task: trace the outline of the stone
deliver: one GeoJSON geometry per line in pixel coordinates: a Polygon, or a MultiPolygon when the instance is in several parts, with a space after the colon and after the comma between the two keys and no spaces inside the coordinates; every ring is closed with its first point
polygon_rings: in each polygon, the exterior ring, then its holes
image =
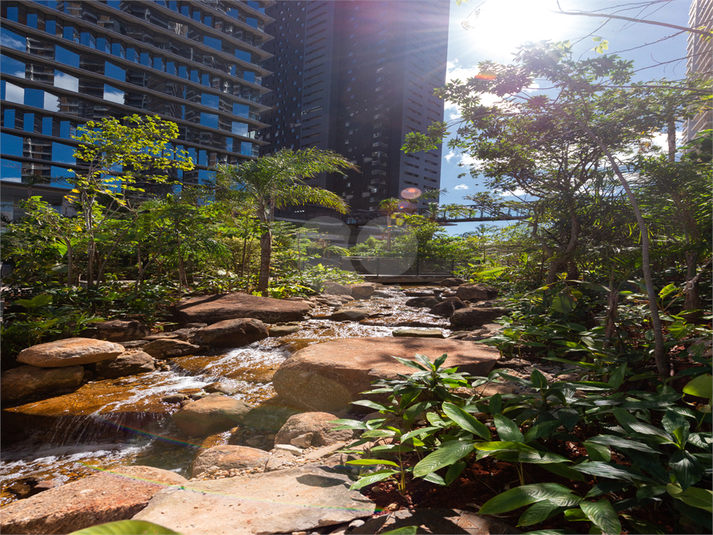
{"type": "Polygon", "coordinates": [[[459,286],[456,291],[456,296],[463,301],[467,300],[470,301],[479,301],[493,299],[498,296],[498,290],[490,286],[483,284],[465,284],[459,286]]]}
{"type": "Polygon", "coordinates": [[[204,391],[208,393],[219,393],[231,396],[236,394],[238,390],[236,386],[223,382],[217,381],[219,382],[210,383],[204,387],[204,391]]]}
{"type": "Polygon", "coordinates": [[[279,337],[284,336],[298,332],[301,330],[301,327],[297,325],[283,325],[279,326],[269,326],[268,331],[269,337],[279,337]]]}
{"type": "Polygon", "coordinates": [[[354,299],[369,299],[372,295],[376,289],[375,285],[371,283],[360,283],[358,284],[352,284],[348,286],[354,299]]]}
{"type": "Polygon", "coordinates": [[[342,284],[330,281],[323,282],[323,287],[322,294],[331,295],[344,295],[351,296],[351,292],[350,288],[342,284]]]}
{"type": "Polygon", "coordinates": [[[294,453],[283,450],[274,450],[269,453],[269,458],[265,467],[265,472],[275,471],[295,466],[296,456],[294,453]]]}
{"type": "Polygon", "coordinates": [[[408,306],[420,308],[430,308],[439,303],[438,299],[432,296],[424,296],[420,297],[413,297],[406,301],[405,305],[408,306]]]}
{"type": "Polygon", "coordinates": [[[146,466],[122,466],[47,490],[29,498],[11,503],[3,507],[0,522],[1,533],[21,533],[32,534],[67,533],[104,523],[129,519],[144,508],[155,494],[164,489],[187,484],[187,479],[173,472],[146,466]]]}
{"type": "Polygon", "coordinates": [[[449,297],[445,299],[439,303],[433,306],[430,311],[432,314],[448,318],[456,311],[467,306],[460,298],[453,296],[455,297],[449,297]]]}
{"type": "Polygon", "coordinates": [[[434,329],[401,328],[400,328],[395,330],[391,333],[395,337],[415,337],[438,338],[446,338],[441,329],[434,328],[434,329]]]}
{"type": "Polygon", "coordinates": [[[369,313],[365,311],[352,309],[350,310],[339,310],[331,315],[328,319],[335,321],[359,321],[368,317],[369,313]]]}
{"type": "Polygon", "coordinates": [[[291,416],[277,434],[275,438],[275,444],[292,444],[300,447],[317,446],[315,447],[328,446],[337,443],[351,440],[354,436],[353,430],[333,430],[338,425],[331,422],[339,417],[331,413],[323,412],[305,412],[291,416]],[[308,446],[302,446],[292,441],[297,437],[306,435],[311,433],[312,437],[308,446]]]}
{"type": "Polygon", "coordinates": [[[312,444],[312,440],[314,436],[314,433],[304,433],[290,440],[290,444],[291,444],[300,448],[309,448],[312,444]]]}
{"type": "Polygon", "coordinates": [[[460,371],[480,376],[486,376],[499,356],[499,352],[493,348],[463,341],[428,338],[415,338],[374,337],[370,338],[355,338],[331,341],[311,345],[299,350],[281,364],[273,378],[273,385],[279,397],[291,405],[313,411],[331,412],[346,408],[353,401],[367,398],[361,393],[370,389],[372,381],[382,378],[394,378],[400,373],[410,374],[413,370],[401,364],[391,356],[413,360],[416,353],[426,355],[433,361],[444,353],[448,354],[446,367],[457,367],[460,371]]]}
{"type": "Polygon", "coordinates": [[[269,323],[296,321],[304,319],[310,310],[310,303],[306,301],[283,300],[249,295],[243,293],[236,292],[223,294],[198,296],[179,302],[175,307],[176,314],[182,322],[203,322],[211,324],[228,319],[243,318],[252,318],[269,323]]]}
{"type": "Polygon", "coordinates": [[[44,397],[50,397],[62,390],[79,388],[83,382],[84,370],[83,366],[75,366],[60,368],[41,368],[34,366],[24,365],[17,368],[12,368],[3,372],[0,376],[0,398],[3,404],[12,403],[31,398],[44,397]]]}
{"type": "Polygon", "coordinates": [[[462,309],[456,310],[450,318],[451,325],[456,328],[469,327],[478,327],[491,322],[501,316],[506,314],[510,311],[506,308],[494,307],[468,307],[462,309]]]}
{"type": "Polygon", "coordinates": [[[22,350],[17,357],[17,361],[30,365],[49,368],[74,366],[93,363],[114,358],[124,352],[124,347],[117,343],[87,338],[74,337],[40,344],[22,350]]]}
{"type": "Polygon", "coordinates": [[[268,330],[266,325],[262,321],[251,318],[238,318],[218,322],[199,330],[195,335],[195,340],[211,347],[232,348],[244,346],[268,337],[268,330]]]}
{"type": "Polygon", "coordinates": [[[137,320],[124,320],[116,319],[93,324],[91,328],[87,329],[83,334],[90,337],[113,342],[118,342],[129,341],[143,338],[151,333],[151,329],[137,320]]]}
{"type": "Polygon", "coordinates": [[[205,436],[229,430],[242,422],[250,409],[249,405],[242,401],[220,395],[209,395],[199,400],[189,403],[173,414],[172,419],[179,429],[185,434],[191,436],[205,436]]]}
{"type": "Polygon", "coordinates": [[[301,456],[303,452],[303,449],[297,446],[290,444],[276,444],[274,450],[281,452],[286,452],[293,456],[301,456]]]}
{"type": "Polygon", "coordinates": [[[151,341],[147,344],[142,346],[142,350],[155,358],[163,359],[183,356],[193,354],[201,350],[201,346],[177,339],[169,338],[157,339],[151,341]]]}
{"type": "Polygon", "coordinates": [[[275,433],[281,429],[291,416],[301,411],[295,408],[269,404],[265,403],[250,410],[243,420],[243,425],[254,429],[254,431],[275,433]]]}
{"type": "Polygon", "coordinates": [[[348,490],[352,480],[342,472],[322,467],[310,465],[303,467],[244,476],[206,481],[192,482],[182,488],[170,488],[155,495],[144,510],[135,515],[134,519],[153,522],[185,535],[250,535],[270,533],[292,533],[298,531],[309,531],[315,528],[350,522],[356,518],[369,517],[375,512],[375,505],[357,491],[348,490]]]}
{"type": "Polygon", "coordinates": [[[465,279],[453,277],[443,279],[440,283],[440,285],[446,287],[454,287],[459,286],[466,283],[465,279]]]}
{"type": "Polygon", "coordinates": [[[195,478],[204,472],[209,468],[215,466],[220,470],[225,470],[259,468],[264,468],[267,463],[269,456],[266,451],[249,447],[233,445],[220,445],[203,450],[194,461],[191,468],[191,477],[195,478]]]}
{"type": "Polygon", "coordinates": [[[103,361],[95,364],[95,373],[100,376],[110,379],[154,371],[156,368],[155,359],[150,355],[143,351],[134,351],[132,352],[126,352],[111,360],[103,361]]]}
{"type": "Polygon", "coordinates": [[[517,528],[490,517],[456,509],[400,509],[400,510],[366,520],[363,524],[354,527],[350,530],[350,534],[359,535],[371,535],[383,533],[402,528],[418,526],[418,533],[456,533],[470,535],[501,535],[522,533],[517,528]]]}

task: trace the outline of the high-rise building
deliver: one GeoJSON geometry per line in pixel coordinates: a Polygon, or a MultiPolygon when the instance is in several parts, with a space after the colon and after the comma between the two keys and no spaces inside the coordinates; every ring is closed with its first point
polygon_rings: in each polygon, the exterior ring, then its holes
{"type": "Polygon", "coordinates": [[[76,144],[70,137],[88,120],[150,113],[178,123],[180,135],[176,148],[188,151],[198,167],[177,177],[185,183],[198,183],[209,179],[209,169],[219,162],[235,164],[258,155],[257,131],[266,125],[259,118],[266,107],[259,101],[266,91],[261,82],[268,72],[259,64],[270,55],[261,48],[270,38],[263,28],[272,20],[264,11],[273,0],[247,1],[230,0],[82,1],[24,1],[2,0],[1,9],[1,155],[2,215],[12,218],[18,202],[29,194],[41,194],[59,208],[66,190],[69,169],[78,167],[73,154],[76,144]]]}
{"type": "MultiPolygon", "coordinates": [[[[687,61],[686,70],[689,75],[700,75],[709,79],[713,78],[713,41],[709,38],[689,31],[687,47],[687,61]]],[[[689,15],[689,26],[692,28],[705,29],[710,32],[713,28],[713,0],[692,0],[689,15]]],[[[713,111],[709,110],[699,113],[684,123],[684,138],[686,142],[691,141],[700,130],[713,129],[713,111]]]]}
{"type": "MultiPolygon", "coordinates": [[[[301,149],[312,147],[336,151],[357,164],[361,171],[315,178],[310,184],[341,194],[354,210],[378,211],[379,201],[388,198],[399,198],[404,190],[414,188],[422,192],[440,188],[441,149],[419,154],[405,154],[401,150],[406,133],[413,131],[425,132],[428,125],[443,118],[443,101],[433,95],[434,88],[445,85],[447,53],[449,0],[374,1],[346,0],[342,1],[276,1],[265,12],[275,20],[265,30],[276,37],[264,49],[274,55],[263,64],[274,73],[265,79],[264,85],[273,91],[263,96],[263,103],[271,107],[262,119],[271,126],[261,131],[262,139],[269,144],[260,148],[262,155],[284,148],[301,149]]],[[[416,205],[423,208],[428,201],[417,200],[416,205]]]]}

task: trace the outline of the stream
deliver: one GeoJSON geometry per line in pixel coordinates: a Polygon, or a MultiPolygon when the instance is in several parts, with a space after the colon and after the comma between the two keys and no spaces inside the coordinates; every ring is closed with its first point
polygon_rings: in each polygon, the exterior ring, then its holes
{"type": "Polygon", "coordinates": [[[170,359],[170,369],[114,379],[91,381],[73,393],[27,404],[3,411],[3,446],[0,461],[0,506],[19,499],[13,490],[29,481],[65,483],[120,464],[147,465],[174,471],[188,477],[189,468],[199,449],[227,443],[230,432],[202,439],[187,440],[172,423],[170,415],[181,407],[178,403],[164,401],[167,395],[195,395],[213,383],[219,382],[233,392],[232,396],[256,406],[269,403],[275,396],[271,381],[275,371],[290,354],[310,344],[345,338],[391,336],[394,329],[401,327],[440,327],[448,337],[450,324],[447,319],[429,314],[428,309],[407,307],[403,304],[413,295],[433,295],[433,287],[409,288],[383,287],[368,300],[348,302],[342,308],[363,310],[371,315],[360,322],[338,322],[327,319],[338,307],[320,304],[312,309],[310,318],[299,323],[300,330],[290,335],[266,339],[248,346],[170,359]]]}

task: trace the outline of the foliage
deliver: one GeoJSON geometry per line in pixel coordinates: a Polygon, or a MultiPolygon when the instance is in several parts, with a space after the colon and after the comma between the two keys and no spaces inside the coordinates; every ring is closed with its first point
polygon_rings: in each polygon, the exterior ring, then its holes
{"type": "Polygon", "coordinates": [[[98,525],[72,532],[70,535],[181,535],[174,531],[164,527],[147,521],[137,520],[122,520],[98,525]]]}

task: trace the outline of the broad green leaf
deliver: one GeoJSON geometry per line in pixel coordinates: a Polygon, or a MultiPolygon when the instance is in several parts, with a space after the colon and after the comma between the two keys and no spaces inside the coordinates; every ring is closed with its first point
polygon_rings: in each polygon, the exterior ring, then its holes
{"type": "Polygon", "coordinates": [[[674,442],[673,436],[665,431],[638,419],[627,411],[619,408],[614,408],[612,411],[619,424],[625,429],[631,433],[639,433],[644,435],[648,435],[661,437],[671,442],[674,442]]]}
{"type": "Polygon", "coordinates": [[[625,377],[627,368],[627,364],[625,362],[624,364],[616,368],[616,370],[610,375],[609,379],[608,384],[612,386],[612,388],[617,389],[620,387],[625,377]]]}
{"type": "Polygon", "coordinates": [[[530,428],[525,434],[524,439],[525,443],[529,443],[539,438],[545,437],[549,438],[552,434],[561,424],[559,420],[550,420],[538,424],[530,428]]]}
{"type": "Polygon", "coordinates": [[[673,454],[669,460],[669,465],[676,477],[676,481],[681,487],[683,491],[700,480],[704,472],[704,468],[696,458],[688,452],[684,450],[678,450],[673,454]]]}
{"type": "Polygon", "coordinates": [[[382,535],[416,535],[418,530],[418,526],[405,526],[399,528],[382,533],[382,535]]]}
{"type": "Polygon", "coordinates": [[[122,520],[94,526],[73,532],[69,535],[181,535],[170,529],[147,521],[137,520],[122,520]]]}
{"type": "Polygon", "coordinates": [[[415,354],[415,360],[416,360],[423,365],[426,369],[430,369],[431,371],[435,371],[436,367],[435,366],[430,360],[428,357],[422,354],[415,354]]]}
{"type": "Polygon", "coordinates": [[[380,459],[360,459],[348,461],[344,464],[359,466],[366,466],[383,465],[392,466],[400,468],[398,464],[392,461],[380,459]]]}
{"type": "Polygon", "coordinates": [[[675,284],[671,283],[666,286],[660,290],[659,294],[659,298],[664,298],[677,290],[675,284]]]}
{"type": "Polygon", "coordinates": [[[413,361],[408,359],[406,359],[399,357],[392,356],[392,357],[405,366],[409,367],[414,368],[421,371],[428,371],[428,369],[413,361]]]}
{"type": "Polygon", "coordinates": [[[713,491],[696,487],[689,487],[684,491],[680,486],[673,484],[667,484],[667,492],[673,497],[682,501],[688,505],[711,512],[713,512],[713,491]]]}
{"type": "Polygon", "coordinates": [[[337,424],[337,427],[332,428],[335,430],[356,429],[367,429],[366,423],[358,420],[346,419],[339,419],[335,420],[331,420],[330,424],[337,424]]]}
{"type": "Polygon", "coordinates": [[[631,449],[653,454],[660,454],[660,451],[652,448],[644,442],[630,440],[619,437],[608,435],[598,435],[588,439],[585,443],[595,444],[614,447],[621,449],[631,449]]]}
{"type": "Polygon", "coordinates": [[[444,413],[461,428],[482,438],[488,440],[491,438],[490,430],[482,423],[473,416],[461,408],[449,402],[444,402],[442,408],[444,413]]]}
{"type": "Polygon", "coordinates": [[[350,486],[350,490],[357,490],[364,487],[383,480],[387,479],[392,476],[399,473],[398,471],[394,470],[379,470],[361,478],[356,482],[350,486]]]}
{"type": "Polygon", "coordinates": [[[489,409],[490,413],[494,415],[500,413],[502,410],[502,398],[501,394],[495,394],[490,398],[489,405],[489,409]]]}
{"type": "Polygon", "coordinates": [[[562,314],[567,314],[574,310],[577,305],[577,301],[574,297],[569,291],[565,289],[559,293],[553,298],[551,308],[555,311],[562,314]]]}
{"type": "Polygon", "coordinates": [[[441,428],[445,427],[448,425],[437,413],[433,412],[428,412],[426,415],[426,420],[434,426],[441,428]]]}
{"type": "Polygon", "coordinates": [[[561,485],[554,483],[537,483],[539,484],[524,485],[504,492],[487,501],[481,508],[479,513],[496,515],[511,511],[527,505],[545,500],[555,504],[565,506],[580,499],[578,496],[572,494],[571,490],[561,485]]]}
{"type": "Polygon", "coordinates": [[[460,460],[450,466],[447,471],[444,481],[446,485],[449,485],[458,478],[458,476],[462,473],[466,466],[466,461],[460,460]]]}
{"type": "Polygon", "coordinates": [[[400,441],[403,443],[414,437],[420,437],[426,434],[428,434],[434,431],[438,431],[441,427],[429,426],[430,427],[419,428],[405,434],[400,437],[400,441]]]}
{"type": "Polygon", "coordinates": [[[572,469],[591,475],[611,479],[622,480],[632,482],[641,481],[654,483],[651,479],[643,475],[639,474],[633,470],[626,467],[611,464],[602,462],[584,462],[572,467],[572,469]]]}
{"type": "Polygon", "coordinates": [[[606,498],[595,502],[582,501],[579,505],[582,510],[589,519],[604,533],[608,535],[617,535],[621,533],[622,529],[618,516],[611,504],[606,498]]]}
{"type": "Polygon", "coordinates": [[[387,407],[381,404],[368,400],[359,400],[351,402],[353,405],[357,405],[362,406],[373,409],[377,411],[390,411],[387,407]]]}
{"type": "Polygon", "coordinates": [[[563,463],[541,463],[541,467],[545,469],[550,472],[573,481],[584,481],[586,480],[583,474],[574,470],[563,463]]]}
{"type": "Polygon", "coordinates": [[[439,369],[445,362],[447,358],[447,354],[444,353],[434,361],[434,365],[436,369],[439,369]]]}
{"type": "Polygon", "coordinates": [[[713,397],[713,376],[710,374],[705,374],[694,378],[685,385],[682,391],[687,394],[703,398],[710,399],[713,397]]]}
{"type": "Polygon", "coordinates": [[[528,526],[542,522],[553,516],[562,509],[561,507],[548,501],[541,501],[536,503],[535,503],[526,510],[519,518],[517,526],[528,526]]]}
{"type": "Polygon", "coordinates": [[[608,446],[591,442],[586,440],[583,444],[587,451],[589,458],[593,461],[598,461],[607,462],[611,461],[611,453],[608,446]]]}
{"type": "MultiPolygon", "coordinates": [[[[502,441],[509,442],[519,442],[524,443],[525,439],[518,426],[511,420],[501,414],[496,414],[494,417],[494,421],[498,434],[502,441]]],[[[482,437],[486,439],[490,437],[482,437]]]]}
{"type": "Polygon", "coordinates": [[[543,389],[547,388],[548,383],[546,378],[539,370],[535,368],[531,374],[530,378],[535,388],[539,389],[543,389]]]}
{"type": "Polygon", "coordinates": [[[569,407],[562,407],[556,411],[555,416],[561,421],[564,426],[568,431],[572,431],[576,426],[579,421],[580,417],[579,412],[575,408],[569,407]]]}
{"type": "Polygon", "coordinates": [[[473,442],[455,441],[450,441],[441,446],[441,447],[427,456],[414,466],[413,475],[417,477],[422,477],[439,469],[453,464],[474,451],[473,442]]]}

